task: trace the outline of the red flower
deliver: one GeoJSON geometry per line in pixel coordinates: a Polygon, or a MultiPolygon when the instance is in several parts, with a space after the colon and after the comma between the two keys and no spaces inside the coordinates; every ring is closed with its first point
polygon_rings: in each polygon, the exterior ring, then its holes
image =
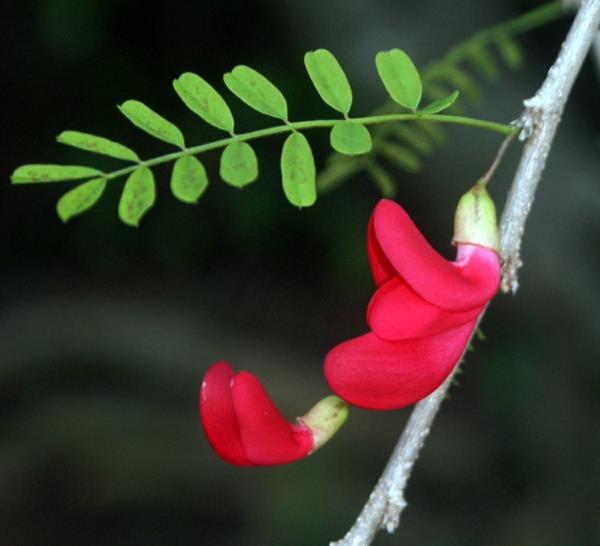
{"type": "Polygon", "coordinates": [[[478,317],[498,289],[500,277],[500,263],[495,248],[497,235],[493,205],[485,189],[476,187],[461,200],[457,211],[455,233],[457,256],[453,262],[444,259],[428,243],[405,211],[397,204],[389,200],[381,200],[374,211],[369,224],[367,249],[372,272],[377,288],[368,306],[367,317],[371,332],[339,344],[330,351],[325,360],[325,376],[332,390],[349,403],[369,409],[397,409],[416,402],[434,391],[450,373],[462,354],[474,328],[478,317]]]}
{"type": "Polygon", "coordinates": [[[288,423],[275,406],[257,378],[253,374],[244,371],[236,373],[226,361],[219,361],[211,366],[206,373],[201,387],[199,401],[201,422],[209,442],[217,454],[227,462],[241,466],[265,466],[289,463],[309,455],[326,442],[344,422],[348,414],[347,404],[333,396],[325,398],[295,424],[288,423]]]}

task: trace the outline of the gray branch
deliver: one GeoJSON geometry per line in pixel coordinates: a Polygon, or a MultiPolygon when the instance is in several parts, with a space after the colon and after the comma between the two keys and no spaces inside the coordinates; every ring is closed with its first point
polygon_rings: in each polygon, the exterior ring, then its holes
{"type": "Polygon", "coordinates": [[[520,252],[525,223],[532,205],[537,186],[543,172],[553,139],[569,94],[589,49],[596,36],[600,18],[600,0],[586,0],[582,5],[554,63],[541,87],[534,97],[525,101],[526,108],[519,122],[523,127],[522,134],[527,140],[513,183],[509,192],[501,222],[500,249],[504,264],[503,269],[503,290],[515,292],[518,287],[517,271],[521,265],[520,252]]]}
{"type": "MultiPolygon", "coordinates": [[[[600,0],[584,0],[558,55],[545,80],[535,96],[523,102],[526,108],[516,124],[522,127],[521,138],[526,140],[521,159],[507,198],[500,224],[500,253],[503,259],[502,290],[515,292],[518,287],[518,270],[521,265],[520,250],[525,224],[531,208],[537,186],[543,172],[553,139],[569,94],[594,39],[600,22],[600,0]]],[[[336,542],[332,542],[330,546],[369,546],[380,528],[392,533],[397,529],[402,511],[406,506],[403,492],[427,435],[454,376],[454,371],[447,380],[433,393],[416,405],[382,475],[354,524],[344,538],[336,542]]]]}

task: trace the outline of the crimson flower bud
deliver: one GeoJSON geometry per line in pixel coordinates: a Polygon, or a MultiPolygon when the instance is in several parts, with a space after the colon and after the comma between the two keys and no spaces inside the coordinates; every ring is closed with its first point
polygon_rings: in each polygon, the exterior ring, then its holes
{"type": "Polygon", "coordinates": [[[370,409],[396,409],[412,404],[434,391],[450,373],[461,356],[484,307],[497,291],[500,278],[500,262],[496,251],[497,239],[495,216],[490,197],[479,190],[472,196],[473,189],[462,198],[457,211],[457,233],[454,240],[457,247],[457,258],[449,262],[432,248],[404,210],[398,204],[386,199],[380,201],[373,212],[368,228],[367,251],[377,289],[368,306],[366,315],[371,332],[339,344],[330,351],[325,359],[324,372],[329,385],[335,393],[351,404],[370,409]]]}
{"type": "Polygon", "coordinates": [[[325,398],[295,424],[288,423],[275,406],[257,378],[249,372],[236,372],[226,361],[218,361],[207,370],[200,391],[199,407],[201,422],[209,442],[217,454],[227,462],[240,466],[266,466],[290,463],[311,454],[333,436],[345,421],[348,411],[347,405],[335,395],[325,398]]]}

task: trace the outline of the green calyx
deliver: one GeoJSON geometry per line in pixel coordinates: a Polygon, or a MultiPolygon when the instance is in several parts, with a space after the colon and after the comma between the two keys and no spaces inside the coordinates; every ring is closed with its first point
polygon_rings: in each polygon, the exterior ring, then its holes
{"type": "Polygon", "coordinates": [[[467,192],[461,197],[458,203],[455,215],[453,244],[463,243],[476,245],[498,251],[498,232],[495,205],[484,185],[479,181],[467,192]]]}
{"type": "Polygon", "coordinates": [[[316,404],[303,416],[298,418],[298,422],[310,428],[313,435],[313,444],[312,453],[328,442],[339,429],[344,425],[349,413],[349,406],[343,400],[336,396],[332,395],[323,399],[316,404]]]}

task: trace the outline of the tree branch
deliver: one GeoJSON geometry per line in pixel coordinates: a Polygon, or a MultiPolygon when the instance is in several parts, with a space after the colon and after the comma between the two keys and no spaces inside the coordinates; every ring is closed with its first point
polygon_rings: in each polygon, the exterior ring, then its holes
{"type": "MultiPolygon", "coordinates": [[[[515,292],[518,287],[518,270],[521,266],[520,251],[525,224],[531,208],[537,186],[543,172],[552,142],[571,88],[595,37],[600,21],[600,0],[584,0],[557,58],[536,95],[524,102],[526,108],[517,123],[522,129],[520,138],[526,140],[521,159],[507,198],[500,224],[500,252],[503,259],[503,290],[515,292]]],[[[385,529],[391,534],[398,526],[401,514],[406,505],[404,491],[413,467],[442,402],[456,373],[456,369],[437,390],[416,405],[383,473],[353,526],[342,540],[334,542],[330,546],[369,546],[379,529],[385,529]]]]}
{"type": "Polygon", "coordinates": [[[600,17],[600,0],[588,0],[583,2],[572,26],[562,46],[558,57],[550,70],[546,79],[534,97],[524,101],[526,108],[519,121],[523,128],[522,136],[528,139],[523,152],[520,163],[508,196],[501,222],[500,250],[504,261],[503,274],[503,290],[515,292],[518,287],[517,270],[521,266],[520,249],[525,223],[533,202],[535,192],[546,162],[552,142],[569,94],[589,49],[597,34],[600,17]]]}

